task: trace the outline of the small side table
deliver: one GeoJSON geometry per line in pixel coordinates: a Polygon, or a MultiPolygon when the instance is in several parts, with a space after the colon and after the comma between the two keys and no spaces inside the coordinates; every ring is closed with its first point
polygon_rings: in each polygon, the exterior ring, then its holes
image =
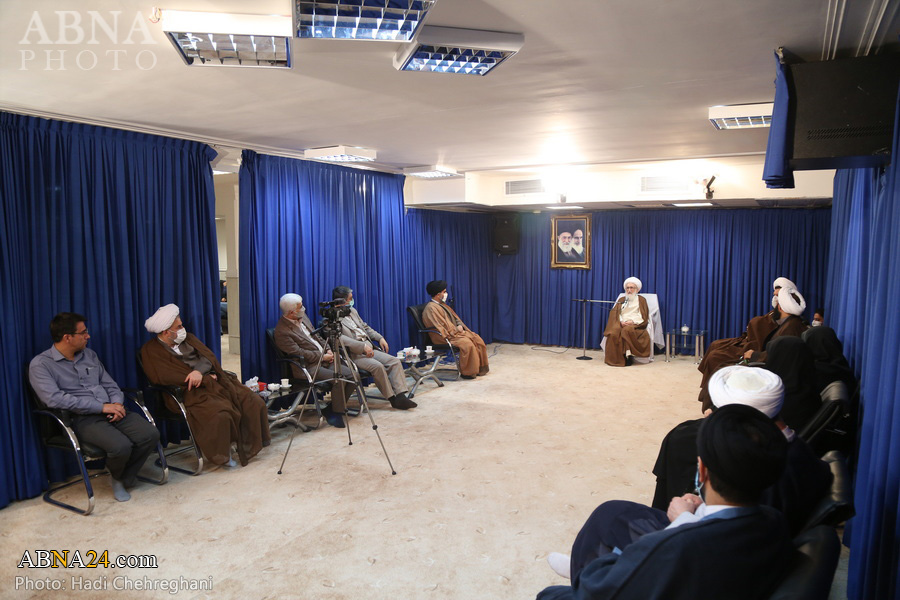
{"type": "Polygon", "coordinates": [[[705,337],[708,330],[691,330],[684,332],[679,329],[674,329],[665,332],[666,338],[666,350],[665,359],[667,363],[674,357],[678,350],[692,349],[694,357],[695,364],[699,364],[703,357],[703,350],[705,346],[705,337]],[[688,338],[693,338],[692,344],[688,342],[688,338]],[[675,343],[680,335],[680,343],[675,343]]]}
{"type": "Polygon", "coordinates": [[[412,377],[414,382],[407,397],[412,399],[419,384],[426,379],[431,379],[440,387],[444,387],[444,385],[437,376],[435,372],[443,355],[439,353],[427,353],[423,356],[417,356],[415,359],[407,358],[402,359],[406,367],[405,371],[406,375],[412,377]]]}

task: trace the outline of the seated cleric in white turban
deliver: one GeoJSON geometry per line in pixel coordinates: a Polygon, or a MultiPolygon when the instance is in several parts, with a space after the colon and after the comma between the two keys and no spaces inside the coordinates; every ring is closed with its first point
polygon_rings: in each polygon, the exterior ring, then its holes
{"type": "MultiPolygon", "coordinates": [[[[270,444],[267,409],[262,399],[244,386],[234,375],[223,370],[215,354],[184,328],[176,304],[169,304],[157,310],[145,323],[147,330],[156,335],[145,343],[141,350],[142,366],[149,380],[155,384],[183,387],[188,420],[196,443],[207,460],[220,465],[235,466],[239,463],[232,455],[232,446],[236,445],[240,464],[244,465],[264,447],[270,444]]],[[[171,410],[178,412],[177,407],[169,406],[171,410]]]]}
{"type": "Polygon", "coordinates": [[[773,282],[772,311],[764,315],[755,317],[750,320],[743,335],[736,338],[719,339],[711,343],[698,367],[703,376],[701,382],[701,389],[698,399],[702,404],[700,409],[704,411],[710,407],[710,400],[707,388],[710,377],[722,367],[736,364],[743,359],[752,362],[763,362],[766,358],[765,348],[769,341],[782,336],[799,336],[808,328],[801,317],[806,307],[805,301],[794,283],[786,278],[780,277],[773,282]]]}
{"type": "Polygon", "coordinates": [[[607,337],[605,348],[605,363],[611,366],[628,366],[632,364],[633,356],[649,357],[652,350],[652,343],[647,329],[649,322],[649,308],[646,300],[638,294],[643,284],[635,277],[629,277],[623,284],[625,294],[615,305],[610,312],[606,328],[602,334],[607,337]]]}

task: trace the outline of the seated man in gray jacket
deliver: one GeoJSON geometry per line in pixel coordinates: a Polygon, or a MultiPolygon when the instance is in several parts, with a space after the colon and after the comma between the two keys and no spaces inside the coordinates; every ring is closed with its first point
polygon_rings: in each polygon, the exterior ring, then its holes
{"type": "Polygon", "coordinates": [[[408,389],[404,369],[400,360],[389,354],[389,347],[385,338],[366,323],[353,306],[353,290],[345,286],[339,286],[333,289],[333,300],[343,299],[350,308],[350,314],[341,318],[342,340],[350,355],[351,360],[361,369],[368,371],[374,379],[377,387],[383,396],[396,409],[405,410],[416,407],[416,403],[407,398],[408,389]],[[374,349],[376,342],[381,350],[374,349]]]}

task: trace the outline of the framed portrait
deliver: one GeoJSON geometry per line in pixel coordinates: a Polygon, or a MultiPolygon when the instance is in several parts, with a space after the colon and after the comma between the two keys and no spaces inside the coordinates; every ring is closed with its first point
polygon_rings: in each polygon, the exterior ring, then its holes
{"type": "Polygon", "coordinates": [[[586,269],[591,269],[591,248],[590,243],[591,221],[591,215],[587,214],[579,215],[561,215],[552,217],[551,262],[551,268],[586,269]]]}

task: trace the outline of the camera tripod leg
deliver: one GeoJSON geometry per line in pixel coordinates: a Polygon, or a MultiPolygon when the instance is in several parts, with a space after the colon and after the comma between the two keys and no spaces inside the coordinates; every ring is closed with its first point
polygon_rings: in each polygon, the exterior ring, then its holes
{"type": "Polygon", "coordinates": [[[381,437],[378,431],[378,427],[374,420],[373,416],[368,408],[367,401],[363,394],[361,401],[365,407],[365,411],[369,417],[372,427],[381,446],[390,469],[393,476],[397,474],[392,464],[381,437]]]}
{"type": "Polygon", "coordinates": [[[350,428],[350,421],[347,414],[345,414],[340,416],[343,420],[348,437],[348,445],[353,445],[351,433],[350,428]]]}
{"type": "MultiPolygon", "coordinates": [[[[349,366],[353,379],[352,383],[355,385],[360,405],[360,414],[364,412],[367,414],[377,438],[381,446],[390,469],[392,475],[396,475],[396,471],[393,466],[386,450],[379,432],[378,427],[369,408],[367,398],[356,365],[350,360],[348,352],[343,342],[338,338],[338,342],[340,349],[338,360],[342,356],[349,366]]],[[[348,437],[350,435],[348,422],[348,437]]]]}
{"type": "Polygon", "coordinates": [[[285,451],[281,464],[277,472],[277,474],[281,475],[287,456],[290,451],[294,437],[296,436],[298,430],[301,429],[302,425],[300,421],[305,410],[306,404],[309,400],[311,394],[315,403],[316,401],[314,389],[312,385],[306,392],[304,400],[304,405],[296,422],[296,424],[290,438],[288,446],[285,451]]]}

